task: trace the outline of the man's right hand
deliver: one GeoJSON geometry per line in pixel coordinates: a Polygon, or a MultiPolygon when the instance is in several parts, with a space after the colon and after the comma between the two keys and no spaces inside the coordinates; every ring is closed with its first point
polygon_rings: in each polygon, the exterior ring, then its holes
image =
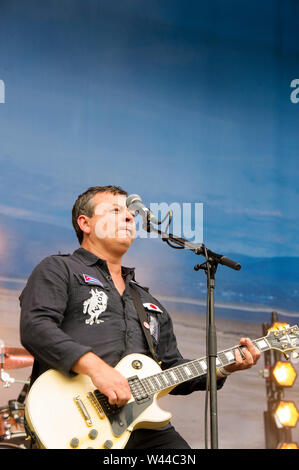
{"type": "Polygon", "coordinates": [[[123,406],[128,402],[131,397],[131,391],[129,386],[128,381],[120,372],[108,365],[109,364],[104,363],[100,370],[97,370],[94,375],[91,376],[92,381],[98,390],[102,393],[108,397],[108,400],[111,405],[117,404],[119,407],[123,406]]]}
{"type": "Polygon", "coordinates": [[[71,369],[75,372],[81,374],[89,375],[96,388],[107,397],[110,404],[113,405],[123,406],[131,399],[131,391],[127,380],[120,372],[113,368],[93,353],[89,352],[79,358],[75,363],[71,369]]]}

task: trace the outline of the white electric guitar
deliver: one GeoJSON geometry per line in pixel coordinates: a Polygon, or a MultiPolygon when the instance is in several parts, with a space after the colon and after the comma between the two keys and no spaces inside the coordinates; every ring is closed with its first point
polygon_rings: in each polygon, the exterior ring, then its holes
{"type": "MultiPolygon", "coordinates": [[[[117,449],[124,448],[133,430],[139,428],[146,428],[151,429],[165,426],[170,420],[172,415],[158,407],[157,399],[169,393],[173,388],[182,383],[205,374],[207,370],[207,362],[206,358],[197,359],[163,371],[154,360],[142,354],[130,354],[122,359],[115,368],[128,379],[132,394],[130,401],[123,407],[111,406],[106,396],[96,390],[90,378],[85,375],[79,375],[69,378],[59,372],[52,369],[48,370],[36,380],[31,388],[26,401],[25,414],[28,428],[36,440],[39,447],[54,449],[85,449],[89,448],[104,449],[117,449]]],[[[272,349],[285,353],[299,348],[299,330],[297,325],[282,330],[271,331],[264,337],[253,341],[256,347],[262,352],[272,349]]],[[[236,345],[231,349],[227,349],[217,354],[216,366],[225,366],[235,362],[234,350],[238,348],[242,354],[242,347],[236,345]]]]}

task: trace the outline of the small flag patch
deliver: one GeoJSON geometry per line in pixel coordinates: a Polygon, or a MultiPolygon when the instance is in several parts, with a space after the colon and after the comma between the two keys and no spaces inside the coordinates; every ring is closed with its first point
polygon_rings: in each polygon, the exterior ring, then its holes
{"type": "Polygon", "coordinates": [[[95,278],[87,274],[82,274],[84,280],[87,284],[98,285],[102,287],[103,287],[103,286],[102,282],[95,278]]]}

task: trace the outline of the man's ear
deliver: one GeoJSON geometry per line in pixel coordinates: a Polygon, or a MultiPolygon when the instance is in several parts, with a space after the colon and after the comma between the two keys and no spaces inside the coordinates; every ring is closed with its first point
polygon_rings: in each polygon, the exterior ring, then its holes
{"type": "Polygon", "coordinates": [[[90,234],[91,229],[90,226],[89,217],[86,216],[82,214],[78,217],[77,222],[82,232],[86,234],[90,234]]]}

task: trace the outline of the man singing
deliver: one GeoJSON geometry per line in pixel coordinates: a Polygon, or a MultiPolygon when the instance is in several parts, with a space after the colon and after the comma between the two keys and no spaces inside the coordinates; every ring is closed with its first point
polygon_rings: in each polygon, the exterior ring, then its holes
{"type": "MultiPolygon", "coordinates": [[[[155,356],[163,370],[187,362],[179,352],[170,316],[161,303],[151,295],[147,288],[141,286],[135,278],[134,269],[122,266],[122,258],[132,244],[136,234],[134,215],[126,206],[127,192],[116,186],[98,186],[90,188],[77,198],[72,211],[72,221],[80,246],[70,255],[51,255],[40,262],[33,271],[20,297],[21,311],[21,340],[23,345],[35,358],[32,374],[31,383],[41,374],[50,368],[55,369],[70,377],[80,373],[90,377],[95,387],[108,398],[110,404],[122,407],[130,400],[131,391],[127,378],[114,368],[123,357],[131,353],[141,353],[153,358],[132,294],[131,285],[135,288],[146,311],[148,322],[144,322],[150,329],[155,356]]],[[[190,449],[190,447],[170,423],[159,429],[137,429],[133,431],[126,445],[126,449],[190,449]]],[[[217,388],[221,388],[230,373],[251,367],[258,361],[260,354],[249,338],[240,338],[240,345],[245,345],[243,359],[238,351],[235,352],[235,363],[220,369],[217,373],[217,388]]],[[[207,389],[205,375],[177,385],[170,393],[185,395],[194,391],[207,389]]]]}

